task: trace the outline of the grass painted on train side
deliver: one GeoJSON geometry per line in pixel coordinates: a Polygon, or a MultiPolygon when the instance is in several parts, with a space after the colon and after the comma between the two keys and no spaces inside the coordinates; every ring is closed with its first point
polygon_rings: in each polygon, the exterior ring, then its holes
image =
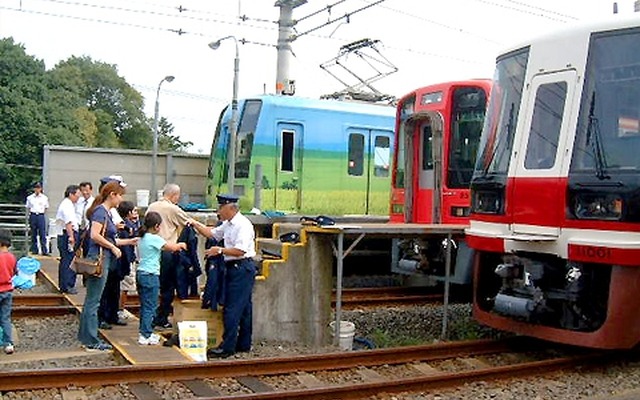
{"type": "MultiPolygon", "coordinates": [[[[348,162],[346,153],[314,150],[305,150],[304,157],[296,169],[303,173],[286,172],[280,171],[271,146],[255,146],[253,153],[253,164],[263,164],[264,175],[261,208],[265,210],[276,210],[286,212],[295,212],[298,199],[298,189],[302,187],[301,204],[301,212],[311,214],[323,213],[335,215],[368,213],[374,215],[387,215],[389,207],[390,170],[380,165],[376,167],[373,161],[368,165],[363,166],[362,176],[348,175],[348,162]],[[367,200],[367,188],[369,188],[369,194],[367,200]],[[368,200],[368,211],[365,206],[368,200]]],[[[253,206],[253,170],[248,178],[236,180],[236,185],[245,184],[245,194],[241,201],[241,207],[249,209],[253,206]]]]}

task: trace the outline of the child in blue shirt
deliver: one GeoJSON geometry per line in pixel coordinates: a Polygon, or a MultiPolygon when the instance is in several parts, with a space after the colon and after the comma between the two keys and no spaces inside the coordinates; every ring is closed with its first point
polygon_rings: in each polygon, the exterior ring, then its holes
{"type": "Polygon", "coordinates": [[[138,244],[140,257],[140,261],[137,268],[136,277],[137,289],[140,301],[140,315],[139,336],[138,343],[142,345],[157,345],[160,341],[160,336],[154,333],[152,324],[158,305],[158,301],[160,285],[160,260],[162,251],[178,251],[186,249],[186,243],[180,243],[172,244],[166,242],[163,238],[158,235],[159,229],[162,219],[159,213],[151,211],[146,213],[143,226],[140,229],[140,240],[138,244]]]}

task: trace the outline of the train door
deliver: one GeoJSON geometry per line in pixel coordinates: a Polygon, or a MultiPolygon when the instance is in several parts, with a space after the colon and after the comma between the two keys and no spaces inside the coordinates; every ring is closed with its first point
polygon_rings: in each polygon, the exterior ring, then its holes
{"type": "Polygon", "coordinates": [[[412,185],[412,210],[407,222],[420,223],[441,223],[441,207],[442,177],[442,138],[443,120],[441,115],[436,112],[427,112],[428,117],[416,123],[418,129],[416,133],[419,146],[415,146],[415,156],[414,168],[415,174],[412,185]]]}
{"type": "Polygon", "coordinates": [[[300,210],[302,203],[302,196],[303,140],[304,129],[302,125],[298,123],[293,123],[279,122],[277,125],[277,144],[276,146],[278,154],[277,159],[275,184],[275,207],[279,210],[296,211],[300,210]]]}
{"type": "Polygon", "coordinates": [[[384,212],[388,206],[388,191],[391,173],[390,167],[392,151],[391,147],[393,132],[373,129],[348,128],[347,132],[348,158],[347,173],[349,178],[347,182],[347,190],[357,193],[358,199],[351,212],[355,213],[372,214],[370,213],[380,214],[384,212]]]}
{"type": "Polygon", "coordinates": [[[563,148],[567,138],[568,124],[576,79],[576,72],[570,70],[534,76],[530,85],[530,101],[526,110],[522,141],[517,145],[519,149],[515,161],[515,176],[511,190],[511,203],[506,207],[512,213],[513,233],[534,234],[553,237],[558,236],[564,216],[564,190],[561,175],[564,153],[563,148]]]}

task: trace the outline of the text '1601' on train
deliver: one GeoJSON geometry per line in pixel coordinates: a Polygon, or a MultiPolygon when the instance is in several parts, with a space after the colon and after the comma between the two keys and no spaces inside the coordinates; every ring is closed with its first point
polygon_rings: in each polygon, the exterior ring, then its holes
{"type": "MultiPolygon", "coordinates": [[[[242,208],[251,208],[254,203],[255,166],[262,165],[261,209],[287,212],[334,215],[355,214],[385,215],[388,209],[394,116],[395,108],[388,105],[348,101],[311,99],[291,96],[261,95],[239,101],[234,180],[234,192],[241,196],[242,208]]],[[[227,107],[220,115],[213,142],[209,172],[208,196],[215,198],[215,194],[227,191],[227,179],[229,168],[229,150],[231,109],[227,107]]]]}
{"type": "MultiPolygon", "coordinates": [[[[469,187],[473,171],[492,83],[488,78],[435,84],[414,90],[401,98],[397,107],[395,135],[394,169],[391,192],[390,223],[445,224],[468,224],[470,203],[469,187]]],[[[445,275],[445,260],[447,241],[433,237],[429,239],[417,239],[400,241],[392,247],[398,252],[398,262],[392,264],[392,271],[408,275],[417,273],[433,277],[440,281],[445,275]]],[[[462,238],[454,238],[452,243],[454,268],[450,283],[471,284],[471,253],[462,238]]]]}
{"type": "Polygon", "coordinates": [[[498,56],[493,87],[471,185],[472,208],[466,240],[476,252],[474,263],[474,316],[480,322],[495,328],[558,342],[597,348],[631,348],[640,340],[640,114],[640,18],[637,14],[574,27],[536,39],[498,56]]]}

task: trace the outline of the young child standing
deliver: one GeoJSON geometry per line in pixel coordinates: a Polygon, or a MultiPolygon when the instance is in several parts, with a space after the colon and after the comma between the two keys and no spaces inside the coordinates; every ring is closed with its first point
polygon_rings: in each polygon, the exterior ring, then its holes
{"type": "Polygon", "coordinates": [[[140,240],[138,244],[139,247],[140,259],[136,274],[137,289],[140,301],[140,315],[139,336],[138,343],[142,345],[155,345],[159,343],[160,339],[159,335],[153,333],[153,319],[156,313],[158,303],[160,284],[159,282],[161,250],[172,251],[186,250],[186,243],[167,243],[163,238],[158,235],[159,230],[162,219],[159,213],[151,211],[146,213],[143,226],[140,229],[140,240]]]}
{"type": "Polygon", "coordinates": [[[11,232],[5,229],[0,229],[0,326],[2,329],[2,341],[5,353],[10,354],[14,353],[14,347],[12,339],[12,326],[11,322],[12,296],[13,289],[12,278],[17,272],[17,262],[15,256],[9,252],[12,238],[11,232]]]}
{"type": "MultiPolygon", "coordinates": [[[[123,255],[119,260],[121,273],[123,273],[123,278],[120,283],[120,301],[118,315],[118,320],[128,320],[133,315],[125,309],[128,294],[136,293],[136,265],[138,261],[135,246],[120,246],[123,255]]],[[[138,211],[135,205],[130,201],[122,201],[117,208],[118,213],[124,219],[124,227],[118,231],[119,238],[139,237],[140,221],[138,211]]]]}

